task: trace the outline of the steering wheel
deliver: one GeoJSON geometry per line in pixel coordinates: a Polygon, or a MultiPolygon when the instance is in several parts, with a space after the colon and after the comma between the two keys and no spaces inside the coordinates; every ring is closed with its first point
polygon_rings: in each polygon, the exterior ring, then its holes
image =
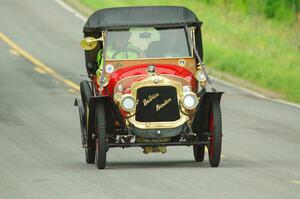
{"type": "MultiPolygon", "coordinates": [[[[113,59],[116,59],[117,55],[121,54],[122,53],[126,53],[128,55],[128,52],[132,52],[136,54],[138,58],[139,56],[140,58],[140,52],[138,50],[131,48],[127,48],[123,50],[117,50],[112,56],[113,59]]],[[[128,56],[126,57],[128,58],[128,56]]]]}

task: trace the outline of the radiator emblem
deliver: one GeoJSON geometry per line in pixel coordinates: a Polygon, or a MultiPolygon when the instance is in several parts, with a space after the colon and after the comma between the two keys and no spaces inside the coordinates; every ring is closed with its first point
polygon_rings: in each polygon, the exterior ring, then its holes
{"type": "Polygon", "coordinates": [[[146,106],[152,101],[158,97],[159,97],[159,93],[154,93],[156,94],[152,94],[148,95],[147,99],[143,99],[143,103],[144,107],[146,106]]]}
{"type": "Polygon", "coordinates": [[[166,99],[162,104],[157,104],[156,107],[156,112],[158,112],[159,111],[169,103],[173,100],[170,98],[166,99]]]}

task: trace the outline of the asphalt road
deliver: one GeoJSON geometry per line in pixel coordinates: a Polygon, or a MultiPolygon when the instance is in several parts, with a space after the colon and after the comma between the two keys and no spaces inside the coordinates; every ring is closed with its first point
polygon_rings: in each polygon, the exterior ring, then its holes
{"type": "Polygon", "coordinates": [[[83,151],[80,145],[80,130],[77,110],[73,105],[74,99],[78,94],[75,86],[68,86],[62,78],[78,83],[86,77],[79,76],[85,73],[83,52],[79,47],[79,42],[82,37],[82,27],[85,23],[51,0],[0,0],[0,31],[2,36],[0,40],[0,199],[89,198],[193,198],[300,198],[300,109],[275,102],[259,98],[238,89],[217,83],[217,88],[226,92],[222,101],[224,138],[223,147],[223,157],[219,168],[210,168],[207,157],[203,163],[194,163],[191,147],[170,147],[167,154],[154,154],[144,155],[141,149],[111,149],[108,154],[107,170],[97,170],[95,166],[85,164],[83,151]],[[3,38],[8,38],[19,46],[14,48],[3,38]],[[31,56],[26,58],[17,50],[21,48],[31,56]],[[35,60],[42,62],[47,67],[39,66],[35,60]],[[56,73],[49,72],[49,67],[56,73]]]}

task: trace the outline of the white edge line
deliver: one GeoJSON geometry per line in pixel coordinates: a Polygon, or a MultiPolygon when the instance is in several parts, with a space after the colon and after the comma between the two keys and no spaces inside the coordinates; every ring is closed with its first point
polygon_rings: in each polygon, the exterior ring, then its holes
{"type": "MultiPolygon", "coordinates": [[[[225,85],[229,86],[247,93],[259,98],[275,102],[280,103],[294,107],[299,108],[300,110],[300,105],[295,103],[294,103],[279,99],[273,99],[265,96],[261,94],[245,88],[238,86],[223,80],[213,77],[212,79],[216,81],[225,85]]],[[[79,12],[74,9],[70,6],[61,0],[53,0],[65,9],[76,16],[78,18],[83,21],[87,21],[87,18],[85,17],[79,12]]]]}
{"type": "Polygon", "coordinates": [[[246,88],[242,87],[236,85],[220,79],[213,77],[212,78],[213,80],[217,82],[221,83],[230,87],[237,89],[254,96],[259,98],[275,102],[287,105],[300,109],[300,105],[295,103],[289,102],[284,100],[271,98],[263,95],[257,92],[250,90],[246,88]]]}
{"type": "Polygon", "coordinates": [[[271,98],[269,98],[261,94],[245,88],[243,87],[238,86],[234,84],[220,79],[212,76],[211,79],[216,82],[223,84],[227,86],[232,87],[239,90],[243,90],[242,91],[252,95],[256,97],[264,99],[271,100],[271,98]]]}
{"type": "Polygon", "coordinates": [[[59,0],[53,0],[60,5],[62,7],[68,11],[73,14],[78,18],[83,21],[87,21],[87,18],[85,17],[80,13],[64,2],[65,1],[59,0]]]}

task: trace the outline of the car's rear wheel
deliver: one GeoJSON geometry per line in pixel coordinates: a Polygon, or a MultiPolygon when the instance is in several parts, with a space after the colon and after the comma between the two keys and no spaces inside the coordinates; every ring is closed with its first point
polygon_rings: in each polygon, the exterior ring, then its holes
{"type": "Polygon", "coordinates": [[[92,96],[92,92],[90,87],[88,81],[85,80],[80,83],[80,91],[81,93],[82,103],[84,110],[83,124],[84,132],[84,138],[86,143],[85,150],[85,156],[86,162],[87,164],[91,164],[95,163],[95,142],[91,133],[90,135],[88,132],[87,126],[88,128],[88,116],[89,112],[88,105],[89,100],[92,96]]]}
{"type": "Polygon", "coordinates": [[[221,110],[220,105],[218,101],[213,101],[212,106],[211,112],[209,120],[209,130],[211,134],[209,137],[209,144],[208,148],[209,160],[211,167],[218,167],[220,162],[221,157],[222,137],[222,127],[221,110]]]}
{"type": "MultiPolygon", "coordinates": [[[[194,158],[196,160],[194,161],[201,162],[204,160],[205,154],[205,146],[203,145],[193,145],[194,158]]],[[[197,141],[199,140],[201,139],[197,139],[197,141]]]]}
{"type": "Polygon", "coordinates": [[[106,131],[106,120],[105,109],[103,104],[97,104],[95,108],[95,132],[97,136],[96,141],[96,165],[98,169],[104,169],[106,165],[106,154],[107,150],[106,131]]]}

